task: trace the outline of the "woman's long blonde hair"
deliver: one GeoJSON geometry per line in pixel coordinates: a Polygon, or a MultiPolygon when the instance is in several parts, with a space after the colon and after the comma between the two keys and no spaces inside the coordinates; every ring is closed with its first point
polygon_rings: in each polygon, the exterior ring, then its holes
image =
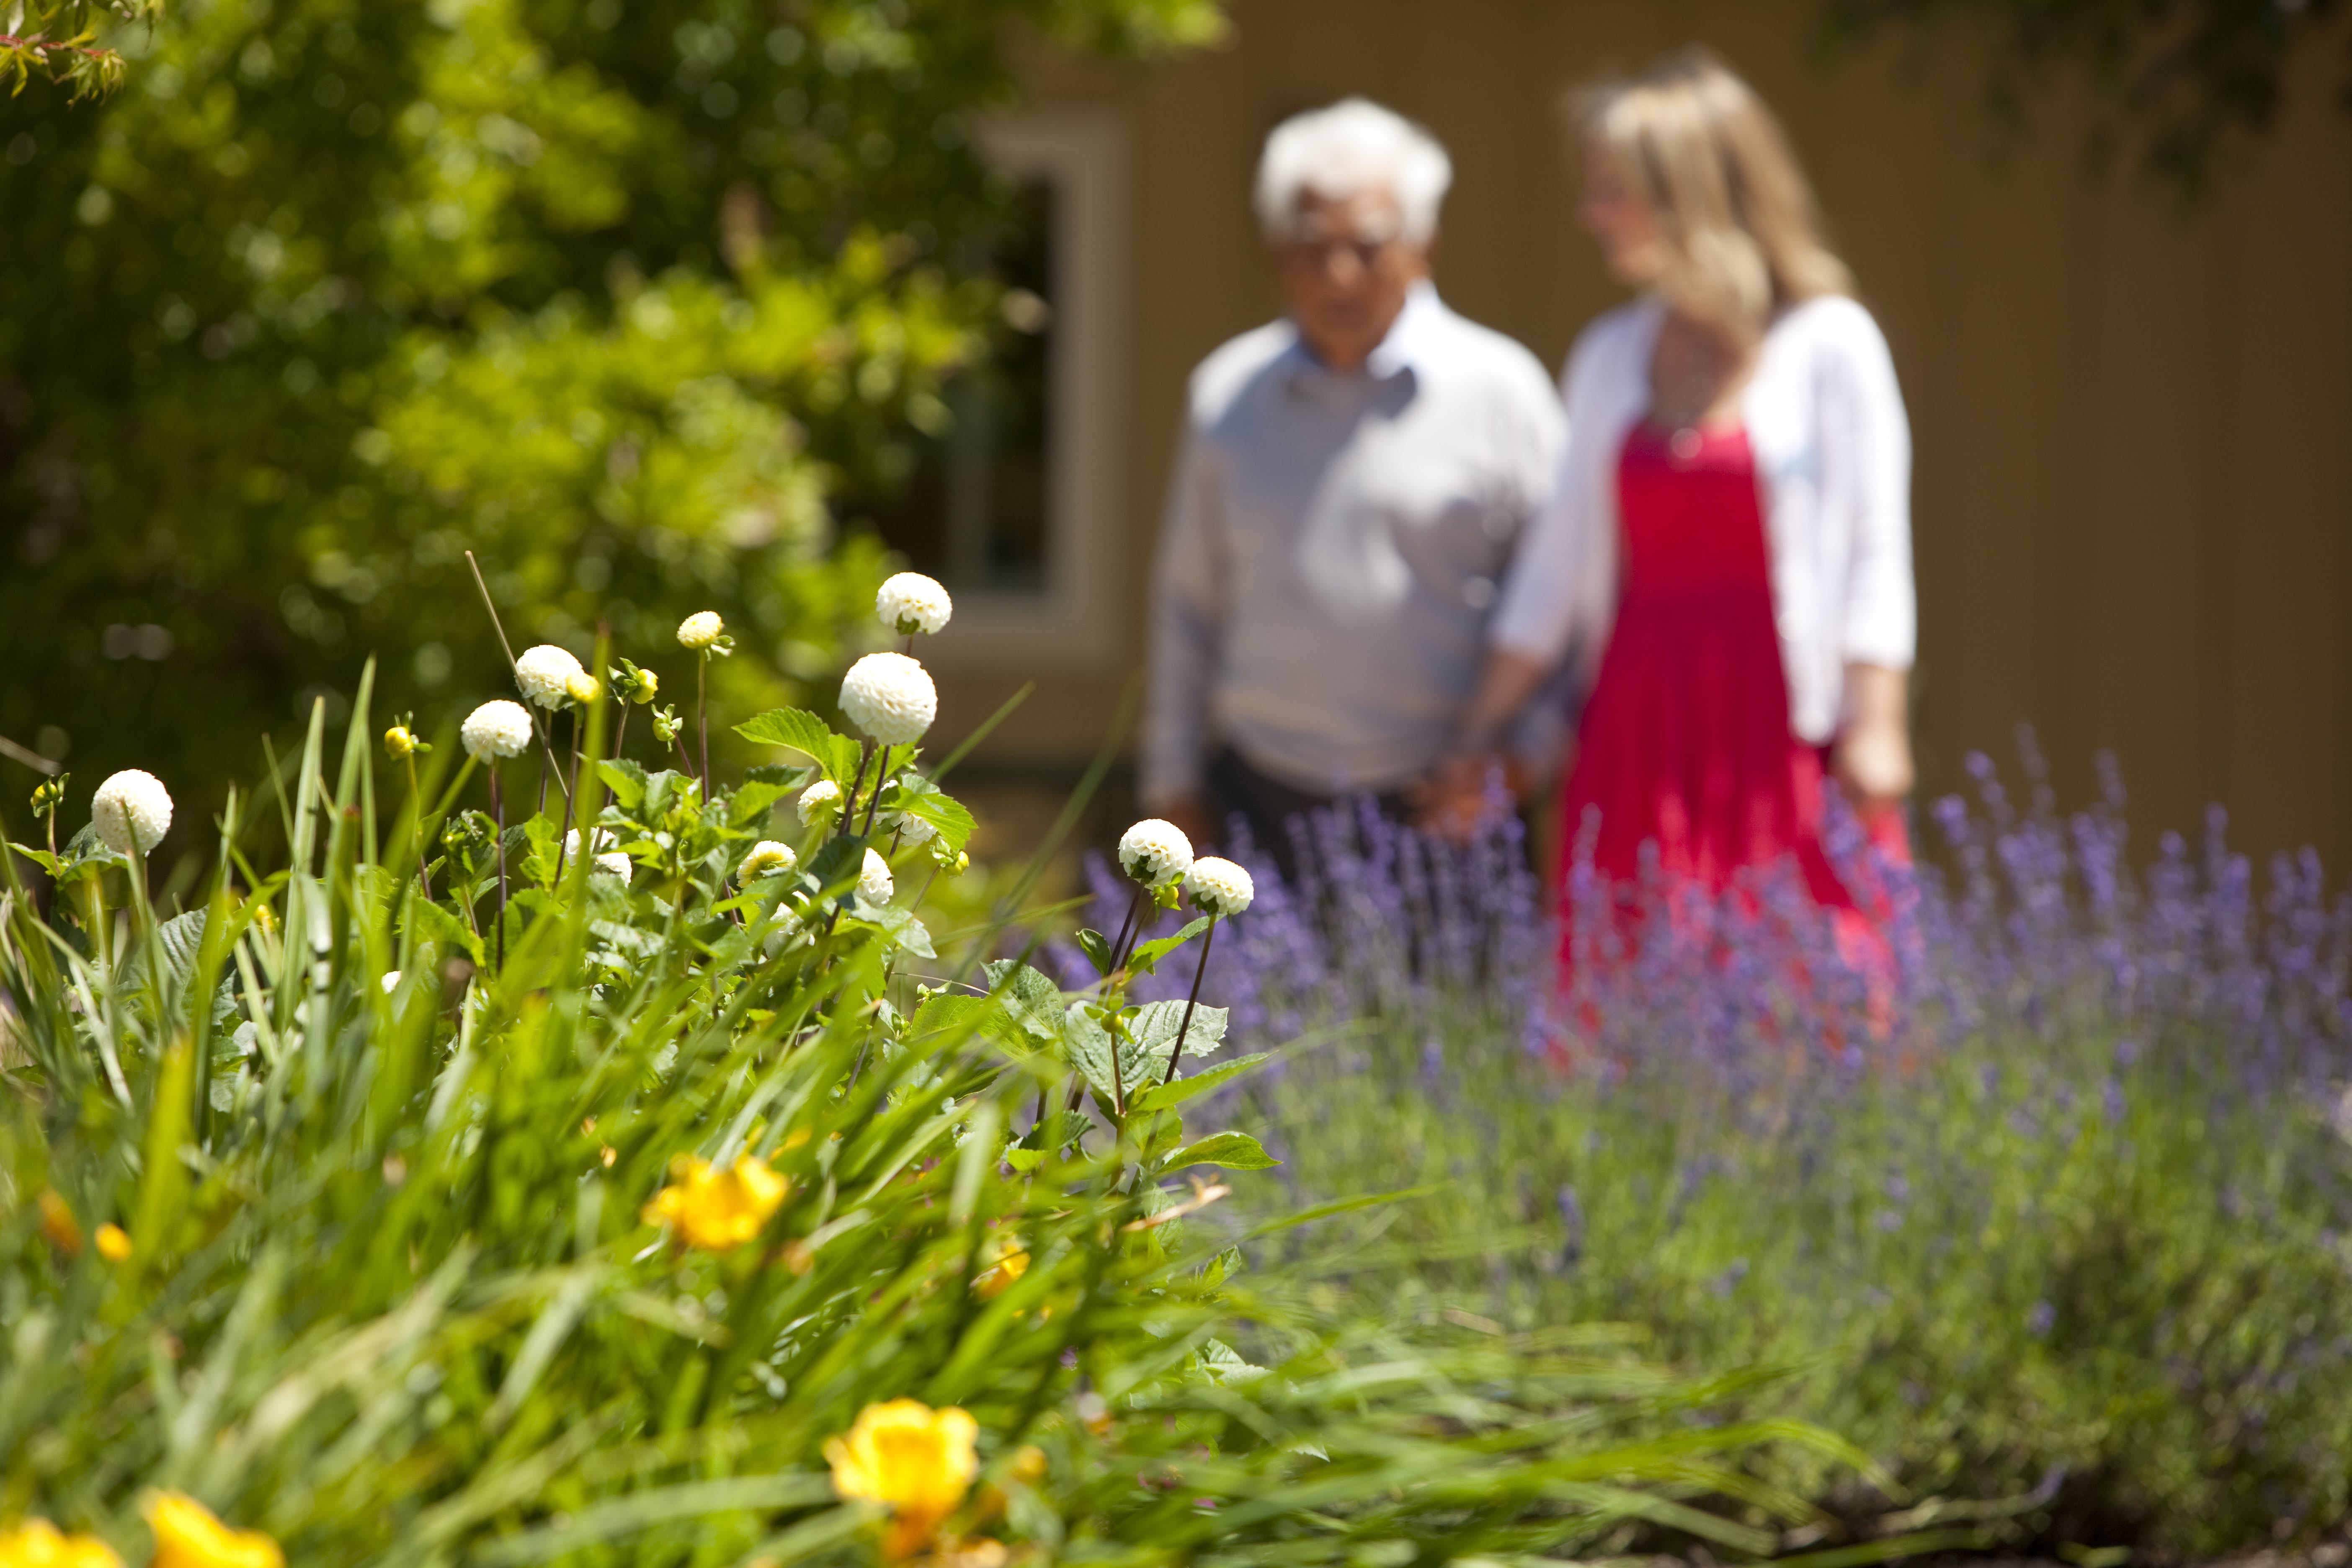
{"type": "Polygon", "coordinates": [[[1809,184],[1776,118],[1745,82],[1706,51],[1694,48],[1674,55],[1639,78],[1581,89],[1570,95],[1570,107],[1585,146],[1608,162],[1626,189],[1654,214],[1665,259],[1655,286],[1672,306],[1746,342],[1759,340],[1776,310],[1810,297],[1853,292],[1853,275],[1826,241],[1809,184]]]}

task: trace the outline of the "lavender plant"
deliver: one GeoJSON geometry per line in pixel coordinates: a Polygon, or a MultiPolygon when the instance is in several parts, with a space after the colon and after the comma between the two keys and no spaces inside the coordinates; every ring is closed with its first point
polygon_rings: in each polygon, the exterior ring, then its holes
{"type": "Polygon", "coordinates": [[[2352,901],[2329,896],[2315,856],[2279,857],[2263,889],[2215,812],[2200,846],[2168,834],[2136,866],[2116,779],[2095,809],[2062,816],[2028,753],[2029,796],[2021,809],[1981,757],[1975,800],[1936,804],[1937,863],[1913,871],[1875,858],[1847,823],[1835,851],[1877,917],[1870,931],[1822,919],[1793,876],[1759,876],[1710,900],[1649,876],[1627,899],[1572,860],[1568,917],[1554,922],[1510,823],[1456,850],[1349,809],[1305,822],[1297,886],[1259,866],[1260,897],[1212,965],[1243,1038],[1308,1037],[1250,1087],[1252,1124],[1301,1197],[1426,1182],[1431,1194],[1307,1265],[1403,1316],[1467,1311],[1517,1331],[1601,1318],[1637,1324],[1676,1361],[1802,1365],[1801,1412],[1858,1438],[1925,1501],[1895,1517],[1800,1460],[1782,1479],[1835,1503],[1859,1531],[1958,1519],[1972,1539],[2208,1552],[2335,1530],[2346,1517],[2352,1419],[2352,1315],[2342,1306],[2352,1185],[2352,901]]]}

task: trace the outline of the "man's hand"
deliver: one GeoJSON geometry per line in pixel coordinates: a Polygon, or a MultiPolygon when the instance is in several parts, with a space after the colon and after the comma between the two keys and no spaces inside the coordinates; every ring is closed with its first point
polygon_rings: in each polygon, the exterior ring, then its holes
{"type": "Polygon", "coordinates": [[[1467,843],[1483,825],[1491,820],[1496,811],[1488,788],[1496,770],[1502,771],[1505,790],[1515,797],[1518,791],[1517,769],[1500,753],[1464,753],[1446,759],[1431,776],[1406,790],[1407,798],[1414,809],[1415,828],[1457,844],[1467,843]]]}

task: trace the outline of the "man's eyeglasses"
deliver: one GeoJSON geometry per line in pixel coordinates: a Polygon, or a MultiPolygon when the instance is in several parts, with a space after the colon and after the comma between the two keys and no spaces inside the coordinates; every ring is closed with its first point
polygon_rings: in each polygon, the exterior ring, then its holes
{"type": "Polygon", "coordinates": [[[1342,255],[1352,257],[1358,267],[1368,272],[1375,270],[1385,254],[1399,242],[1395,236],[1383,238],[1339,237],[1300,237],[1286,242],[1286,248],[1293,257],[1316,270],[1328,270],[1342,255]]]}

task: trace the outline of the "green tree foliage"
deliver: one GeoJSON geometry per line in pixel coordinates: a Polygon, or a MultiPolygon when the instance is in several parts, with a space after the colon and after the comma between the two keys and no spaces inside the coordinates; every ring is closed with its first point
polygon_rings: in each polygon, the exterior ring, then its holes
{"type": "MultiPolygon", "coordinates": [[[[2131,144],[2147,172],[2188,198],[2202,193],[2232,145],[2269,129],[2284,99],[2284,75],[2294,51],[2323,40],[2344,14],[2338,0],[1826,0],[1821,35],[1832,50],[1895,27],[1919,28],[1956,21],[1970,24],[1989,39],[1984,97],[1998,122],[2013,132],[2025,126],[2030,99],[2056,73],[2075,69],[2087,76],[2109,112],[2093,133],[2090,151],[2101,160],[2131,144]]],[[[2352,111],[2352,57],[2348,57],[2339,101],[2352,111]]]]}
{"type": "Polygon", "coordinates": [[[115,0],[104,8],[86,0],[9,0],[0,6],[0,81],[16,95],[38,79],[63,89],[71,101],[98,97],[121,86],[126,68],[121,53],[106,36],[106,22],[152,24],[163,8],[163,0],[115,0]]]}
{"type": "Polygon", "coordinates": [[[881,563],[854,522],[858,499],[884,493],[909,464],[909,437],[945,421],[939,380],[983,344],[989,247],[1003,199],[972,154],[970,121],[1016,95],[1006,50],[1018,31],[1129,57],[1212,39],[1223,22],[1212,0],[187,0],[157,26],[112,34],[133,57],[121,91],[79,106],[38,87],[0,109],[0,735],[69,742],[76,773],[93,780],[121,764],[210,780],[249,766],[255,729],[280,730],[373,648],[391,654],[384,695],[433,727],[478,698],[499,662],[462,552],[478,552],[518,639],[559,641],[583,654],[600,620],[627,645],[659,647],[680,615],[716,607],[747,645],[720,674],[738,701],[768,704],[828,670],[881,563]]]}

